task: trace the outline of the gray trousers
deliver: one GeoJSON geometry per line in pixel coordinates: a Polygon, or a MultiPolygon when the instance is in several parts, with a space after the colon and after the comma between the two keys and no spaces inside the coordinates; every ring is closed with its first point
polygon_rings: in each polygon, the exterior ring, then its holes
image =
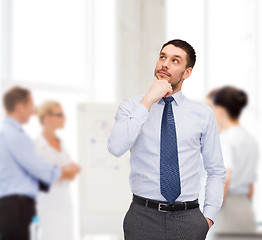
{"type": "Polygon", "coordinates": [[[204,240],[208,231],[209,227],[207,222],[201,211],[197,208],[188,210],[177,211],[173,212],[159,212],[158,210],[142,206],[135,203],[131,203],[131,205],[124,219],[123,227],[125,240],[204,240]]]}

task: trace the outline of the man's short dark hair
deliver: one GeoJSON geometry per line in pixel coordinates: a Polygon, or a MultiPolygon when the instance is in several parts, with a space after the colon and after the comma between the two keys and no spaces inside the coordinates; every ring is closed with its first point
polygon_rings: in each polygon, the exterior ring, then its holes
{"type": "Polygon", "coordinates": [[[19,103],[27,103],[28,101],[28,96],[31,94],[29,90],[28,89],[17,86],[15,86],[8,90],[4,95],[3,99],[3,103],[5,110],[9,113],[13,112],[15,108],[15,106],[19,103]]]}
{"type": "Polygon", "coordinates": [[[196,60],[196,54],[194,49],[190,44],[185,41],[178,39],[173,39],[175,40],[171,40],[163,45],[161,49],[161,50],[168,45],[172,44],[173,45],[184,50],[187,54],[187,63],[186,68],[191,67],[193,68],[195,64],[196,60]]]}

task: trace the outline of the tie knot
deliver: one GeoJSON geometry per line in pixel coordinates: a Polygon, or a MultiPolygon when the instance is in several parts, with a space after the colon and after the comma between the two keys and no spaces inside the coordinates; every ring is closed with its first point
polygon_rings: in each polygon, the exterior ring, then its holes
{"type": "Polygon", "coordinates": [[[169,97],[165,97],[162,99],[166,102],[164,103],[170,103],[175,99],[171,96],[169,97]]]}

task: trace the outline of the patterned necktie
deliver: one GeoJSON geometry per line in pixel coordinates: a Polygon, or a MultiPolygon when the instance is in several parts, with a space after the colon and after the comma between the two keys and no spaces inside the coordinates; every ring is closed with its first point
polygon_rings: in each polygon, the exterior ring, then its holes
{"type": "Polygon", "coordinates": [[[181,194],[180,177],[178,160],[177,143],[176,130],[173,113],[172,106],[172,101],[175,99],[171,96],[172,97],[163,98],[165,105],[162,117],[161,134],[160,157],[160,181],[161,193],[169,203],[173,204],[180,194],[181,194]]]}

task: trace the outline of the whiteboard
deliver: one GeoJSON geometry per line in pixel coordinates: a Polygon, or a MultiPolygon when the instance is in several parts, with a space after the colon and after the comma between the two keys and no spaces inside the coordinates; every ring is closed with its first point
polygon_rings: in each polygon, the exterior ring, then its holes
{"type": "Polygon", "coordinates": [[[124,216],[127,211],[131,201],[132,196],[128,180],[130,171],[129,158],[129,152],[121,157],[117,158],[110,154],[107,149],[107,139],[114,122],[114,117],[117,109],[117,105],[101,103],[91,103],[89,104],[79,104],[78,109],[78,131],[79,161],[82,169],[79,180],[80,192],[79,198],[80,204],[80,217],[81,235],[97,233],[122,234],[122,224],[124,216]]]}

